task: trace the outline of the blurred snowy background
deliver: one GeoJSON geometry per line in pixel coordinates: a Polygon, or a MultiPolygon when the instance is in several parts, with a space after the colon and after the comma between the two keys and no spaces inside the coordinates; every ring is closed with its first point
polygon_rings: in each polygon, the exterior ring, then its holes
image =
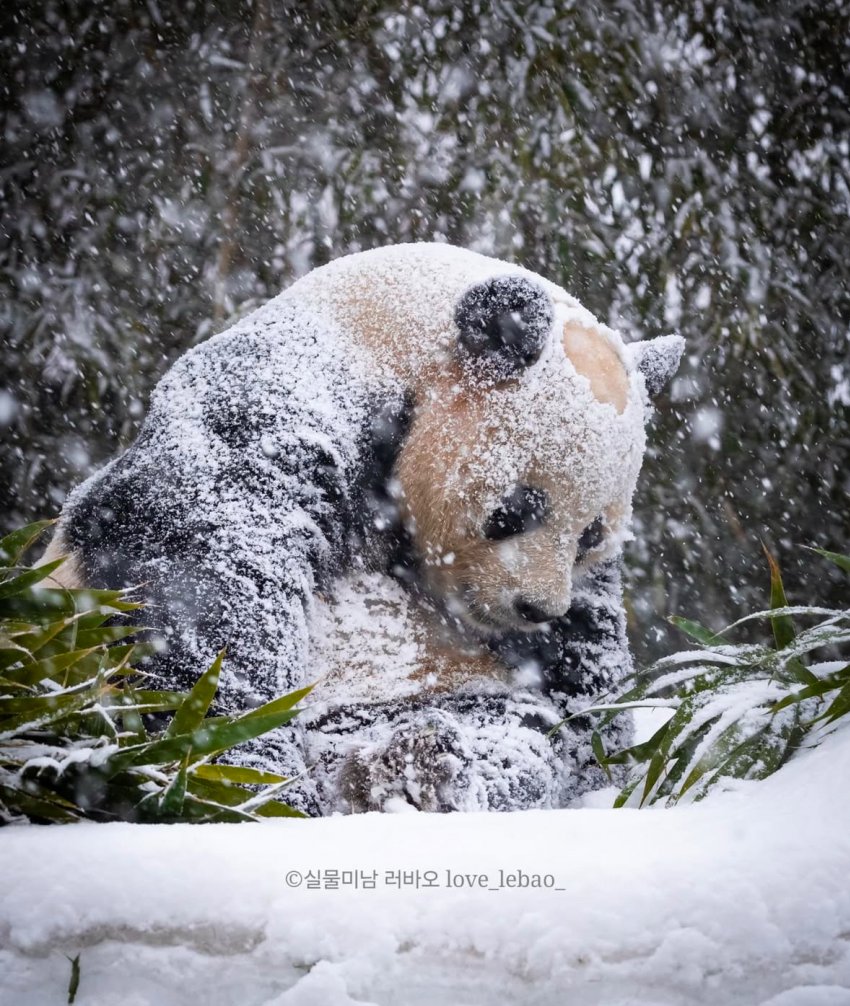
{"type": "Polygon", "coordinates": [[[670,648],[662,616],[681,612],[717,626],[762,604],[767,578],[759,538],[779,554],[792,600],[837,601],[841,575],[810,559],[800,542],[846,551],[850,515],[850,3],[783,0],[725,3],[672,0],[386,4],[382,2],[157,0],[36,0],[0,8],[0,339],[0,526],[56,514],[68,489],[130,442],[144,413],[150,389],[176,356],[312,268],[347,252],[399,241],[442,239],[522,263],[562,283],[600,316],[636,339],[677,331],[689,340],[685,365],[658,409],[637,506],[636,541],[629,549],[631,634],[641,658],[670,648]]]}

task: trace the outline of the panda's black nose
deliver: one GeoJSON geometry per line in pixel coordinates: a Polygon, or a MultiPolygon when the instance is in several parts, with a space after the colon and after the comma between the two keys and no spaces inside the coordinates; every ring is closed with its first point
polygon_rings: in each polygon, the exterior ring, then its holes
{"type": "Polygon", "coordinates": [[[524,620],[535,623],[543,623],[554,619],[560,617],[560,614],[547,611],[530,601],[523,599],[518,599],[514,604],[515,610],[524,620]]]}

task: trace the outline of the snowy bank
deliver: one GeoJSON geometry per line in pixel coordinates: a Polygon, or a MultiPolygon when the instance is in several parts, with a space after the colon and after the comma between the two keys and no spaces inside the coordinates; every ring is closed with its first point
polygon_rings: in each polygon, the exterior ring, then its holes
{"type": "Polygon", "coordinates": [[[844,728],[767,780],[673,810],[575,810],[433,816],[413,812],[248,825],[170,826],[92,825],[8,828],[0,834],[0,1004],[64,1003],[70,975],[68,956],[82,954],[78,1004],[246,1006],[341,1006],[345,1004],[570,1004],[843,1006],[850,1001],[850,816],[845,791],[850,769],[850,730],[844,728]],[[319,870],[323,887],[309,886],[319,870]]]}

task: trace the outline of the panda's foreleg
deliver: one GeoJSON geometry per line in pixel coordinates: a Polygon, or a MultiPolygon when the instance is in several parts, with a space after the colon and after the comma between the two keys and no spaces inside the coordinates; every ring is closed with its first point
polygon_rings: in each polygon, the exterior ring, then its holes
{"type": "MultiPolygon", "coordinates": [[[[560,645],[562,655],[555,666],[544,667],[544,687],[563,715],[573,715],[581,707],[615,697],[635,670],[626,630],[621,561],[615,559],[591,569],[577,586],[573,602],[566,618],[554,626],[554,634],[560,645]]],[[[572,722],[580,744],[577,755],[582,792],[610,784],[590,750],[591,731],[598,727],[605,750],[614,751],[631,745],[633,737],[633,719],[630,713],[621,714],[608,726],[599,729],[598,717],[578,719],[572,722]]],[[[615,768],[613,774],[615,782],[620,780],[615,768]]]]}
{"type": "Polygon", "coordinates": [[[626,629],[620,560],[612,560],[590,569],[576,586],[570,611],[543,633],[510,635],[496,645],[496,652],[509,666],[530,670],[539,677],[540,687],[557,712],[559,720],[570,720],[563,729],[567,740],[567,757],[575,768],[568,798],[608,785],[610,781],[595,759],[591,745],[592,732],[597,727],[606,750],[617,750],[629,745],[632,738],[632,717],[623,713],[605,728],[598,728],[598,721],[590,716],[571,719],[589,705],[612,697],[634,669],[626,629]]]}
{"type": "MultiPolygon", "coordinates": [[[[75,556],[86,584],[96,587],[135,587],[146,604],[142,616],[154,653],[142,666],[149,688],[188,691],[222,648],[225,652],[214,711],[234,716],[305,684],[307,636],[305,606],[313,588],[313,570],[317,533],[311,533],[309,522],[263,510],[260,494],[249,495],[225,522],[218,513],[205,510],[194,472],[184,473],[179,466],[164,469],[157,455],[137,446],[77,492],[63,515],[61,546],[75,556]],[[256,500],[255,512],[246,509],[256,500]]],[[[296,722],[229,751],[225,758],[290,776],[304,775],[303,732],[296,722]]],[[[301,803],[308,806],[310,785],[300,784],[301,803]]]]}
{"type": "MultiPolygon", "coordinates": [[[[155,676],[164,686],[188,688],[219,651],[225,651],[213,713],[236,716],[306,685],[307,620],[306,611],[311,584],[307,572],[285,578],[270,577],[254,555],[244,556],[215,544],[204,554],[194,554],[190,567],[182,571],[172,565],[172,575],[157,585],[162,614],[156,633],[164,646],[152,669],[155,676]]],[[[298,779],[283,798],[312,814],[317,812],[315,787],[308,775],[304,752],[303,730],[297,717],[292,722],[227,751],[222,760],[298,779]]],[[[294,567],[303,542],[274,539],[275,552],[294,567]]]]}

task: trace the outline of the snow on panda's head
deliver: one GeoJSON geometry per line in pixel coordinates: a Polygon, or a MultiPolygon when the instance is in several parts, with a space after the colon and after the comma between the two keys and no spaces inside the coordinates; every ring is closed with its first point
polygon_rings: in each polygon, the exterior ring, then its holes
{"type": "Polygon", "coordinates": [[[400,380],[413,393],[413,419],[396,461],[393,487],[428,589],[462,619],[482,630],[528,629],[566,613],[574,580],[592,564],[615,555],[627,535],[633,494],[645,447],[644,424],[648,392],[655,394],[678,365],[682,342],[674,337],[627,345],[562,289],[526,270],[449,246],[409,244],[349,257],[312,275],[323,278],[313,300],[332,313],[356,346],[368,350],[368,366],[400,380]]]}

